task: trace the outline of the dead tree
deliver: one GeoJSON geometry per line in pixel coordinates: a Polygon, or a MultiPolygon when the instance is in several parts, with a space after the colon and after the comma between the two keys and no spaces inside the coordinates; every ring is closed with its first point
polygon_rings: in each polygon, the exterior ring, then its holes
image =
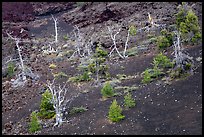
{"type": "Polygon", "coordinates": [[[128,29],[128,32],[125,44],[125,47],[123,53],[123,57],[125,58],[129,56],[126,56],[126,52],[128,45],[129,38],[130,34],[130,29],[128,29]]]}
{"type": "Polygon", "coordinates": [[[57,85],[56,87],[55,83],[55,79],[51,82],[53,83],[49,82],[46,85],[49,89],[52,95],[52,100],[53,106],[55,110],[56,114],[56,121],[53,127],[58,126],[58,127],[64,122],[66,121],[63,121],[63,112],[68,108],[69,108],[70,105],[74,98],[78,97],[79,95],[79,93],[74,96],[68,97],[67,98],[67,93],[68,89],[64,86],[66,86],[66,84],[62,87],[61,85],[57,85]],[[65,105],[69,104],[68,105],[68,106],[65,105]]]}
{"type": "Polygon", "coordinates": [[[74,38],[75,44],[75,50],[71,57],[69,58],[71,58],[77,54],[80,58],[83,57],[87,57],[91,55],[92,49],[91,51],[91,47],[93,44],[92,36],[91,38],[85,38],[84,34],[82,34],[79,28],[77,27],[79,26],[75,26],[73,31],[74,35],[73,40],[74,38]]]}
{"type": "Polygon", "coordinates": [[[55,17],[51,14],[53,20],[55,25],[55,43],[58,43],[58,32],[57,25],[58,21],[57,23],[57,18],[53,18],[55,17]]]}
{"type": "MultiPolygon", "coordinates": [[[[128,45],[129,38],[130,36],[130,31],[128,28],[128,32],[126,40],[124,47],[123,55],[120,53],[117,47],[116,41],[116,37],[120,32],[122,27],[118,25],[117,26],[118,29],[114,35],[113,32],[114,27],[109,27],[108,25],[108,31],[113,42],[113,47],[114,45],[113,49],[111,45],[112,50],[110,51],[109,55],[111,58],[111,54],[112,54],[115,49],[116,51],[121,58],[123,59],[127,57],[126,54],[127,49],[128,45]]],[[[115,29],[116,31],[116,28],[115,29]]]]}
{"type": "Polygon", "coordinates": [[[19,43],[22,42],[20,38],[14,37],[9,33],[7,31],[6,33],[9,37],[10,38],[14,40],[16,45],[20,61],[20,65],[19,66],[21,67],[19,67],[21,71],[17,76],[18,76],[16,80],[14,80],[12,84],[13,86],[14,87],[23,86],[24,84],[27,80],[26,76],[27,76],[35,80],[39,78],[39,76],[33,73],[32,72],[30,68],[26,67],[25,67],[21,52],[21,50],[19,46],[19,43]]]}
{"type": "Polygon", "coordinates": [[[176,40],[174,42],[174,53],[173,51],[174,55],[174,60],[176,64],[176,68],[182,68],[183,71],[185,71],[185,65],[188,63],[193,62],[193,61],[192,57],[191,57],[185,53],[184,54],[183,49],[181,41],[181,36],[180,38],[181,33],[178,31],[174,31],[174,32],[176,35],[176,40]]]}
{"type": "MultiPolygon", "coordinates": [[[[166,27],[166,24],[159,24],[155,23],[155,21],[152,17],[150,13],[148,11],[147,15],[148,13],[148,18],[147,25],[144,27],[138,29],[137,32],[143,32],[141,31],[149,32],[153,30],[156,30],[161,29],[166,27]]],[[[166,18],[162,18],[158,20],[165,19],[166,19],[166,18]]]]}

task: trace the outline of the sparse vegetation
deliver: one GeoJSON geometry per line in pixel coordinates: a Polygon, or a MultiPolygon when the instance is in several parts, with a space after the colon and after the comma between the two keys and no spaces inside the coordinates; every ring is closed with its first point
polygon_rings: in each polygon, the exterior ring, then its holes
{"type": "Polygon", "coordinates": [[[163,74],[164,74],[156,65],[153,69],[149,69],[147,68],[142,74],[143,76],[142,83],[145,83],[143,84],[151,82],[154,78],[157,78],[163,74]]]}
{"type": "Polygon", "coordinates": [[[40,107],[40,112],[38,114],[39,117],[45,119],[49,119],[53,117],[54,117],[55,113],[53,105],[54,104],[50,101],[52,101],[52,95],[48,89],[45,91],[46,92],[42,94],[42,97],[40,107]]]}
{"type": "Polygon", "coordinates": [[[116,99],[114,99],[111,105],[109,110],[108,117],[112,122],[117,122],[125,118],[125,117],[122,113],[122,108],[121,108],[119,104],[118,106],[116,99]]]}
{"type": "Polygon", "coordinates": [[[174,64],[175,63],[171,62],[169,58],[161,53],[157,55],[153,60],[153,65],[156,66],[160,67],[161,68],[172,68],[174,64]]]}
{"type": "Polygon", "coordinates": [[[29,132],[33,133],[40,130],[42,128],[40,123],[37,117],[37,114],[34,110],[31,114],[31,120],[29,126],[29,132]]]}
{"type": "Polygon", "coordinates": [[[194,44],[196,43],[202,38],[198,21],[198,18],[191,8],[186,4],[188,3],[183,3],[181,6],[179,11],[176,15],[176,24],[178,29],[181,33],[181,35],[182,39],[183,39],[188,42],[190,42],[194,44]]]}
{"type": "Polygon", "coordinates": [[[151,130],[143,130],[151,121],[153,125],[157,122],[166,118],[166,115],[159,115],[160,118],[155,120],[152,114],[156,114],[157,108],[162,107],[164,114],[168,114],[168,110],[172,110],[177,115],[181,108],[186,108],[183,112],[188,115],[189,109],[195,109],[195,114],[193,118],[182,117],[182,123],[192,123],[192,120],[200,118],[202,106],[200,108],[201,82],[202,57],[202,49],[200,42],[202,34],[198,22],[198,16],[200,22],[201,13],[200,4],[194,3],[182,3],[180,10],[176,16],[176,22],[172,16],[175,12],[176,7],[178,3],[162,3],[158,6],[153,3],[124,3],[125,5],[119,3],[72,2],[63,4],[61,3],[42,5],[46,3],[37,4],[33,6],[38,16],[38,20],[30,21],[28,28],[24,21],[20,21],[4,22],[2,36],[3,40],[2,45],[3,56],[2,65],[3,74],[2,81],[2,112],[4,124],[2,130],[2,134],[28,134],[27,132],[38,134],[68,134],[98,134],[102,133],[107,134],[122,134],[139,133],[143,134],[156,133],[162,134],[187,133],[187,134],[196,133],[200,127],[199,120],[195,121],[195,130],[184,124],[182,129],[170,129],[173,127],[178,127],[179,122],[171,121],[167,121],[166,124],[173,123],[169,130],[159,130],[161,126],[156,126],[151,130]],[[33,110],[39,102],[38,109],[30,114],[30,121],[26,119],[22,119],[23,112],[28,113],[24,110],[33,110]],[[172,104],[179,103],[179,101],[190,103],[191,105],[184,103],[180,103],[180,107],[174,107],[167,109],[165,100],[172,104]],[[49,17],[48,13],[52,13],[59,18],[49,17]],[[12,85],[23,85],[20,89],[12,85]],[[59,126],[54,131],[49,128],[59,126]],[[185,97],[192,96],[192,101],[185,97]],[[32,31],[36,29],[40,35],[32,31]],[[32,73],[31,70],[40,74],[39,75],[32,73]],[[7,41],[13,39],[15,43],[7,41]],[[115,130],[108,130],[109,126],[115,130]],[[177,83],[180,78],[184,80],[177,83]],[[67,122],[63,126],[59,128],[64,122],[67,122]],[[133,14],[137,8],[137,14],[133,14]],[[55,35],[51,34],[55,29],[55,35]],[[194,75],[186,79],[188,75],[194,75]],[[36,132],[43,128],[42,132],[36,132]],[[37,96],[42,94],[41,99],[37,96]],[[126,12],[119,12],[124,9],[126,12]],[[67,22],[71,26],[66,26],[67,22]],[[154,12],[157,8],[158,13],[154,12]],[[32,36],[27,38],[28,34],[32,36]],[[190,46],[194,44],[199,46],[190,46]],[[44,7],[43,11],[40,7],[44,7]],[[6,33],[8,37],[4,36],[6,33]]]}
{"type": "Polygon", "coordinates": [[[51,64],[50,63],[49,68],[54,69],[57,67],[55,64],[51,64]]]}
{"type": "Polygon", "coordinates": [[[162,50],[170,46],[171,44],[168,39],[169,38],[167,38],[164,36],[159,36],[157,39],[157,45],[160,50],[162,50]]]}
{"type": "Polygon", "coordinates": [[[170,45],[173,45],[173,33],[168,31],[165,29],[161,30],[162,37],[163,36],[165,36],[167,39],[170,45]]]}
{"type": "Polygon", "coordinates": [[[58,73],[52,75],[56,78],[63,77],[68,77],[68,75],[63,72],[60,72],[58,73]]]}
{"type": "Polygon", "coordinates": [[[84,112],[88,110],[86,107],[81,106],[79,107],[74,107],[70,110],[69,114],[72,115],[73,114],[80,113],[84,112]]]}
{"type": "Polygon", "coordinates": [[[9,63],[8,64],[7,73],[9,77],[12,77],[13,76],[15,71],[15,67],[13,63],[11,62],[9,63]]]}
{"type": "Polygon", "coordinates": [[[102,93],[103,97],[112,97],[114,94],[114,90],[110,83],[108,82],[106,82],[101,90],[101,95],[102,93]]]}
{"type": "Polygon", "coordinates": [[[128,92],[124,97],[124,105],[126,109],[129,108],[131,108],[135,106],[136,105],[135,101],[132,97],[132,95],[128,92]]]}
{"type": "Polygon", "coordinates": [[[135,26],[133,25],[132,25],[129,27],[130,35],[135,36],[137,31],[135,26]]]}

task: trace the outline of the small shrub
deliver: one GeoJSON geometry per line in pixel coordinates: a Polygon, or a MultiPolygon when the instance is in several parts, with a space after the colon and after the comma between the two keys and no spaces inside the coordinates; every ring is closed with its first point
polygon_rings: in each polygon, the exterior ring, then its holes
{"type": "Polygon", "coordinates": [[[53,69],[57,67],[55,64],[51,64],[50,63],[49,68],[53,69]]]}
{"type": "Polygon", "coordinates": [[[70,77],[68,80],[68,82],[79,82],[79,76],[72,76],[74,77],[70,77]]]}
{"type": "Polygon", "coordinates": [[[135,101],[132,97],[132,95],[128,92],[124,97],[124,105],[126,108],[130,108],[135,106],[136,105],[135,101]]]}
{"type": "Polygon", "coordinates": [[[186,70],[190,70],[192,66],[192,64],[190,63],[186,63],[185,66],[184,70],[185,69],[186,70]]]}
{"type": "Polygon", "coordinates": [[[159,36],[157,39],[157,45],[160,50],[163,49],[164,49],[170,46],[170,43],[168,39],[164,36],[159,36]]]}
{"type": "Polygon", "coordinates": [[[9,77],[12,77],[14,73],[15,70],[14,66],[15,67],[13,63],[9,63],[8,65],[7,72],[9,77]]]}
{"type": "Polygon", "coordinates": [[[122,113],[122,108],[121,108],[119,104],[118,106],[116,99],[114,99],[110,107],[108,117],[111,121],[116,122],[117,122],[125,118],[124,114],[123,116],[122,113]]]}
{"type": "Polygon", "coordinates": [[[179,67],[177,68],[176,69],[171,71],[170,73],[170,77],[173,79],[175,79],[181,77],[181,76],[183,72],[182,68],[179,67]]]}
{"type": "Polygon", "coordinates": [[[193,44],[198,42],[202,37],[200,31],[199,23],[198,22],[198,18],[191,8],[188,7],[186,3],[184,5],[183,3],[179,11],[176,15],[176,24],[178,29],[181,33],[182,40],[183,39],[185,39],[185,41],[190,42],[194,43],[193,44]]]}
{"type": "Polygon", "coordinates": [[[68,36],[64,35],[63,38],[65,41],[68,40],[68,36]]]}
{"type": "Polygon", "coordinates": [[[108,52],[102,48],[102,47],[99,43],[98,46],[96,49],[94,56],[97,57],[106,57],[108,54],[108,52]]]}
{"type": "Polygon", "coordinates": [[[156,66],[154,66],[152,76],[151,74],[151,78],[157,78],[163,74],[165,73],[161,72],[161,70],[156,66]]]}
{"type": "Polygon", "coordinates": [[[95,73],[96,71],[96,64],[93,62],[91,62],[88,66],[88,71],[92,73],[95,73]]]}
{"type": "Polygon", "coordinates": [[[75,77],[71,77],[67,80],[70,82],[77,82],[90,81],[91,79],[89,72],[85,71],[82,75],[74,76],[75,77]]]}
{"type": "Polygon", "coordinates": [[[74,107],[70,110],[69,114],[74,114],[84,112],[88,110],[88,109],[82,106],[80,107],[74,107]]]}
{"type": "Polygon", "coordinates": [[[86,71],[80,76],[79,81],[79,82],[83,81],[87,81],[91,80],[91,79],[87,71],[86,71]]]}
{"type": "Polygon", "coordinates": [[[161,53],[157,55],[153,60],[153,65],[156,66],[164,68],[172,68],[174,64],[175,63],[171,62],[169,58],[161,53]]]}
{"type": "Polygon", "coordinates": [[[55,78],[62,77],[68,77],[68,75],[63,72],[58,72],[60,73],[57,73],[53,75],[55,78]]]}
{"type": "Polygon", "coordinates": [[[143,84],[151,82],[153,79],[153,78],[157,78],[165,73],[161,72],[161,70],[156,66],[152,69],[147,69],[141,74],[143,74],[143,78],[142,82],[143,84]]]}
{"type": "Polygon", "coordinates": [[[37,117],[37,113],[36,112],[32,112],[31,115],[31,120],[29,126],[29,132],[33,133],[41,129],[42,128],[39,122],[37,117]]]}
{"type": "Polygon", "coordinates": [[[126,52],[126,53],[128,57],[137,55],[138,53],[138,47],[131,47],[133,48],[128,48],[126,52]]]}
{"type": "Polygon", "coordinates": [[[101,90],[101,93],[103,97],[112,97],[114,95],[114,91],[112,90],[114,90],[110,83],[108,82],[106,82],[101,90]]]}
{"type": "Polygon", "coordinates": [[[38,114],[39,117],[47,119],[52,118],[55,114],[54,108],[52,102],[51,103],[52,98],[52,94],[50,93],[48,89],[45,91],[46,92],[42,94],[42,97],[40,107],[40,112],[38,114]]]}
{"type": "Polygon", "coordinates": [[[169,42],[170,45],[174,44],[173,43],[173,33],[169,32],[165,29],[163,29],[162,31],[161,29],[161,34],[167,38],[169,42]]]}
{"type": "Polygon", "coordinates": [[[143,84],[148,83],[152,81],[151,75],[152,76],[150,72],[151,69],[147,69],[142,73],[144,74],[143,78],[142,83],[145,83],[143,84]]]}
{"type": "Polygon", "coordinates": [[[133,25],[132,25],[129,27],[130,35],[135,36],[137,31],[135,26],[133,25]]]}

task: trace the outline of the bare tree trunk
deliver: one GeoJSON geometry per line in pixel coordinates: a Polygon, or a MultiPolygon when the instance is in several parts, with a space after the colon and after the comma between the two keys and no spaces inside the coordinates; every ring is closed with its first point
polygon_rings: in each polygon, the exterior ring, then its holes
{"type": "Polygon", "coordinates": [[[121,29],[120,27],[119,29],[113,36],[113,31],[108,25],[108,30],[110,34],[111,38],[113,41],[114,48],[113,48],[109,54],[110,57],[112,53],[115,49],[116,51],[121,58],[124,58],[120,53],[117,48],[116,41],[116,35],[118,35],[121,29]]]}
{"type": "Polygon", "coordinates": [[[22,74],[23,80],[26,80],[25,71],[25,69],[22,57],[21,52],[21,50],[19,46],[20,38],[16,38],[12,37],[8,32],[7,34],[11,39],[15,40],[16,45],[18,52],[21,64],[22,74]]]}
{"type": "Polygon", "coordinates": [[[57,23],[57,18],[54,18],[53,14],[52,16],[51,14],[53,21],[54,19],[55,29],[55,43],[58,43],[58,36],[57,23]]]}
{"type": "Polygon", "coordinates": [[[126,55],[127,45],[128,47],[129,35],[130,35],[129,32],[130,33],[128,29],[128,33],[127,37],[125,44],[125,48],[123,54],[124,58],[128,57],[126,55]]]}
{"type": "Polygon", "coordinates": [[[65,107],[68,102],[71,103],[73,99],[77,97],[79,94],[75,95],[77,96],[66,97],[67,91],[69,91],[65,88],[66,84],[62,87],[60,86],[62,85],[55,86],[54,81],[55,81],[54,79],[52,83],[49,82],[46,84],[50,91],[52,95],[52,100],[53,106],[55,110],[56,114],[56,121],[53,127],[58,126],[58,127],[64,122],[63,119],[63,112],[65,109],[65,107]]]}

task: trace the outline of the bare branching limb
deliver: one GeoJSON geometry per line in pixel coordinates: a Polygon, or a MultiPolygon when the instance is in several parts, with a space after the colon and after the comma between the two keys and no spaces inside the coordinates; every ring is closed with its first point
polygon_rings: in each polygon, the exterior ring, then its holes
{"type": "Polygon", "coordinates": [[[53,106],[55,110],[56,114],[56,121],[53,127],[58,126],[58,127],[64,122],[63,119],[63,112],[65,111],[67,103],[69,103],[68,105],[68,109],[71,102],[72,102],[74,98],[78,97],[79,93],[77,95],[69,97],[67,97],[67,93],[68,89],[66,87],[66,83],[63,87],[60,85],[56,86],[55,83],[55,78],[52,82],[48,82],[46,85],[49,89],[52,95],[52,100],[53,106]]]}
{"type": "Polygon", "coordinates": [[[77,27],[79,26],[74,26],[73,35],[74,33],[74,38],[73,38],[75,42],[75,50],[74,52],[70,58],[74,57],[77,54],[80,58],[85,57],[87,57],[91,55],[92,51],[91,47],[93,44],[92,36],[91,38],[85,38],[84,34],[82,34],[79,28],[77,27]]]}
{"type": "Polygon", "coordinates": [[[116,36],[120,33],[121,29],[121,26],[115,34],[113,34],[113,32],[112,28],[108,26],[108,30],[111,38],[113,40],[113,44],[114,46],[110,53],[109,54],[110,57],[112,53],[115,49],[116,51],[121,58],[124,58],[120,53],[118,50],[116,42],[116,36]]]}

